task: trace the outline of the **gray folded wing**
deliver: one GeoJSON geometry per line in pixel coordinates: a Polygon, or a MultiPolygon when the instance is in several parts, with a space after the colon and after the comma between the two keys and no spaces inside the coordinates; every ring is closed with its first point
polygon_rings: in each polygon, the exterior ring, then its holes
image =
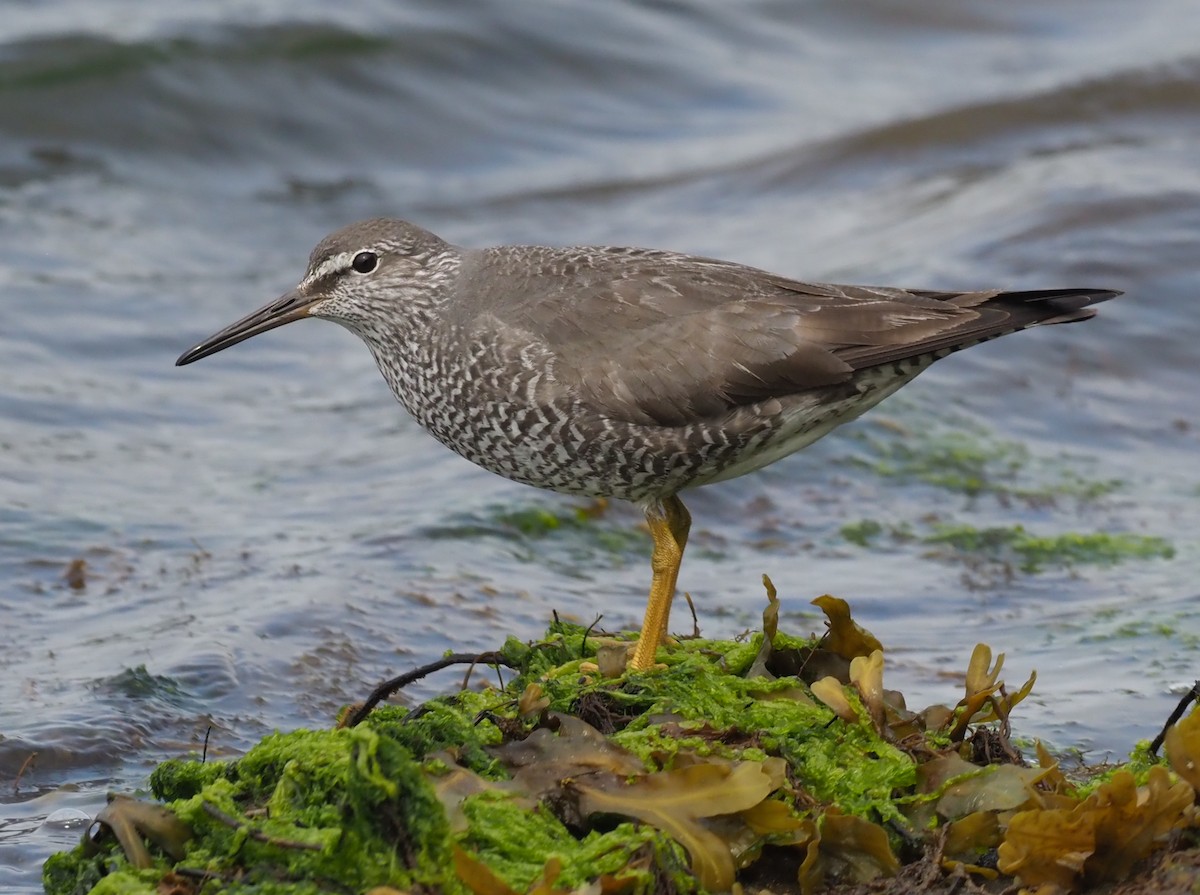
{"type": "Polygon", "coordinates": [[[659,252],[617,249],[597,261],[594,249],[548,253],[542,268],[524,269],[516,282],[489,274],[489,289],[504,289],[504,301],[485,290],[478,297],[478,330],[510,344],[512,351],[534,346],[551,357],[555,382],[599,413],[629,422],[673,426],[720,415],[740,405],[847,382],[857,371],[933,352],[960,347],[1038,323],[1067,322],[1091,316],[1085,305],[1114,295],[1096,290],[1051,290],[1035,293],[972,292],[954,293],[803,283],[738,265],[659,252]]]}

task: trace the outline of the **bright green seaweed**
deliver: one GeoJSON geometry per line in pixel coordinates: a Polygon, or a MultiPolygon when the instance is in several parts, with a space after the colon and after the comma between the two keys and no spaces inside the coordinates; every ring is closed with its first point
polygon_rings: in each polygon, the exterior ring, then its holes
{"type": "MultiPolygon", "coordinates": [[[[167,806],[138,816],[167,816],[174,830],[193,834],[182,848],[151,825],[136,828],[151,845],[150,866],[137,868],[114,841],[51,856],[43,870],[49,895],[158,895],[174,886],[201,886],[205,895],[290,895],[414,891],[452,895],[569,892],[602,880],[608,891],[642,895],[665,889],[683,894],[703,892],[696,850],[715,846],[729,860],[752,864],[771,843],[809,889],[824,877],[811,858],[820,853],[829,868],[848,853],[862,880],[898,868],[892,848],[933,828],[933,805],[946,788],[922,789],[917,761],[958,753],[944,723],[923,731],[892,708],[883,728],[869,720],[865,692],[846,687],[851,709],[833,713],[797,677],[758,674],[773,658],[788,663],[867,663],[875,639],[844,627],[841,636],[867,645],[846,655],[779,633],[773,620],[747,641],[683,640],[660,652],[662,667],[605,678],[594,661],[603,642],[576,625],[554,624],[541,643],[529,645],[510,639],[500,652],[517,670],[507,686],[440,697],[411,712],[399,707],[378,708],[358,728],[273,733],[235,762],[169,760],[151,773],[151,790],[167,806]],[[761,787],[748,803],[757,813],[714,818],[715,827],[696,822],[708,798],[741,799],[746,789],[733,789],[735,779],[761,787]],[[588,786],[624,809],[593,823],[570,794],[586,799],[588,786]],[[683,811],[675,826],[651,822],[660,800],[683,811]],[[697,769],[706,775],[698,797],[688,789],[697,769]],[[584,719],[611,728],[607,739],[584,719]],[[729,779],[728,791],[703,789],[729,779]]],[[[1142,754],[1137,765],[1144,780],[1155,760],[1142,754]]],[[[727,862],[726,889],[737,865],[727,862]]],[[[720,879],[719,860],[706,872],[720,879]]]]}
{"type": "Polygon", "coordinates": [[[459,806],[467,827],[453,831],[434,788],[447,768],[445,755],[484,781],[506,779],[507,771],[492,749],[505,739],[500,726],[521,725],[516,698],[536,680],[555,711],[569,712],[587,695],[607,700],[630,720],[610,739],[642,760],[650,772],[671,767],[680,753],[756,762],[773,753],[787,759],[798,782],[818,800],[874,820],[901,821],[892,793],[911,789],[916,774],[912,759],[877,736],[869,724],[849,725],[834,720],[825,706],[788,696],[802,686],[796,679],[742,678],[758,651],[762,634],[745,643],[687,640],[665,653],[665,669],[608,680],[585,668],[599,642],[575,625],[559,624],[535,648],[510,640],[503,651],[522,671],[502,690],[469,691],[433,700],[416,713],[390,707],[377,710],[358,728],[273,734],[233,762],[166,761],[151,774],[151,790],[195,833],[181,862],[159,855],[153,868],[138,870],[112,845],[95,856],[82,848],[50,858],[43,875],[48,893],[155,893],[162,876],[177,866],[193,876],[208,871],[226,892],[246,894],[366,891],[377,885],[467,894],[454,869],[454,848],[462,848],[520,892],[540,878],[550,857],[561,862],[560,885],[570,889],[600,877],[620,874],[631,892],[651,891],[656,874],[671,874],[680,893],[697,889],[680,846],[653,826],[626,822],[578,837],[548,810],[528,807],[505,791],[486,790],[467,795],[459,806]]]}

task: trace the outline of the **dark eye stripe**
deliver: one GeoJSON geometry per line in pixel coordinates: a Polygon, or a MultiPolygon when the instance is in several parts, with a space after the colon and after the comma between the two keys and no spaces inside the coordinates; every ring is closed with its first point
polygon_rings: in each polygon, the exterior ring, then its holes
{"type": "Polygon", "coordinates": [[[319,294],[324,293],[332,289],[336,284],[339,278],[343,274],[342,270],[323,274],[310,282],[305,289],[312,294],[319,294]]]}

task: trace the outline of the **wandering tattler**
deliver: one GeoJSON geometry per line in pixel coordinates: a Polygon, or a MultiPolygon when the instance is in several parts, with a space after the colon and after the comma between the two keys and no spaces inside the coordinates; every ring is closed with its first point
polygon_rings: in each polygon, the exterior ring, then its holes
{"type": "Polygon", "coordinates": [[[299,286],[184,353],[176,364],[188,364],[273,328],[308,316],[336,321],[364,339],[395,396],[428,432],[464,457],[509,479],[561,492],[628,499],[643,507],[653,540],[652,581],[643,629],[631,666],[649,669],[665,631],[691,518],[677,494],[687,488],[741,476],[799,450],[884,399],[941,357],[986,340],[1037,325],[1081,321],[1095,314],[1088,306],[1120,295],[1117,291],[1081,288],[1022,291],[946,292],[806,283],[726,261],[637,248],[511,246],[465,250],[403,220],[377,219],[353,224],[326,237],[313,251],[299,286]]]}

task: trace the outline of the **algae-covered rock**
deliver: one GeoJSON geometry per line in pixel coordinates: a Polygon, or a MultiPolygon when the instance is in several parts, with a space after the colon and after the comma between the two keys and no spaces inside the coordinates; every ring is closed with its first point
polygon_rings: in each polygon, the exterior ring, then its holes
{"type": "Polygon", "coordinates": [[[91,857],[84,847],[66,857],[56,855],[44,874],[48,893],[88,892],[88,886],[104,868],[110,872],[97,891],[157,893],[159,879],[177,865],[236,884],[240,892],[275,892],[286,882],[288,891],[325,891],[323,879],[357,892],[376,886],[445,885],[451,856],[445,817],[429,779],[406,748],[366,726],[350,730],[304,731],[269,736],[236,763],[164,762],[151,777],[152,790],[194,834],[181,861],[160,857],[149,871],[131,871],[129,857],[107,850],[91,857]]]}
{"type": "MultiPolygon", "coordinates": [[[[1148,755],[1142,772],[1089,791],[1071,784],[1043,750],[1040,768],[980,766],[1017,757],[1006,736],[1009,714],[1033,682],[1009,695],[986,647],[977,648],[958,705],[913,712],[883,686],[884,654],[877,640],[853,622],[844,602],[828,596],[815,601],[830,617],[830,631],[819,643],[778,634],[774,590],[762,633],[741,642],[687,639],[659,652],[663,665],[648,673],[602,673],[596,654],[622,650],[623,639],[597,638],[576,626],[557,624],[535,645],[510,642],[494,656],[519,672],[507,686],[437,698],[413,712],[384,706],[351,728],[273,734],[235,762],[166,761],[153,772],[150,787],[162,806],[115,797],[96,825],[107,835],[46,861],[43,880],[50,895],[155,895],[412,892],[488,895],[595,893],[719,892],[758,880],[806,894],[842,882],[860,883],[897,873],[902,863],[920,859],[982,878],[996,875],[995,862],[1033,885],[1049,880],[1066,887],[1120,873],[1196,819],[1192,788],[1148,755]],[[1142,824],[1117,861],[1062,862],[1054,841],[1104,843],[1116,824],[1132,817],[1142,824]]],[[[1184,775],[1196,768],[1194,724],[1170,742],[1172,764],[1184,775]]]]}

